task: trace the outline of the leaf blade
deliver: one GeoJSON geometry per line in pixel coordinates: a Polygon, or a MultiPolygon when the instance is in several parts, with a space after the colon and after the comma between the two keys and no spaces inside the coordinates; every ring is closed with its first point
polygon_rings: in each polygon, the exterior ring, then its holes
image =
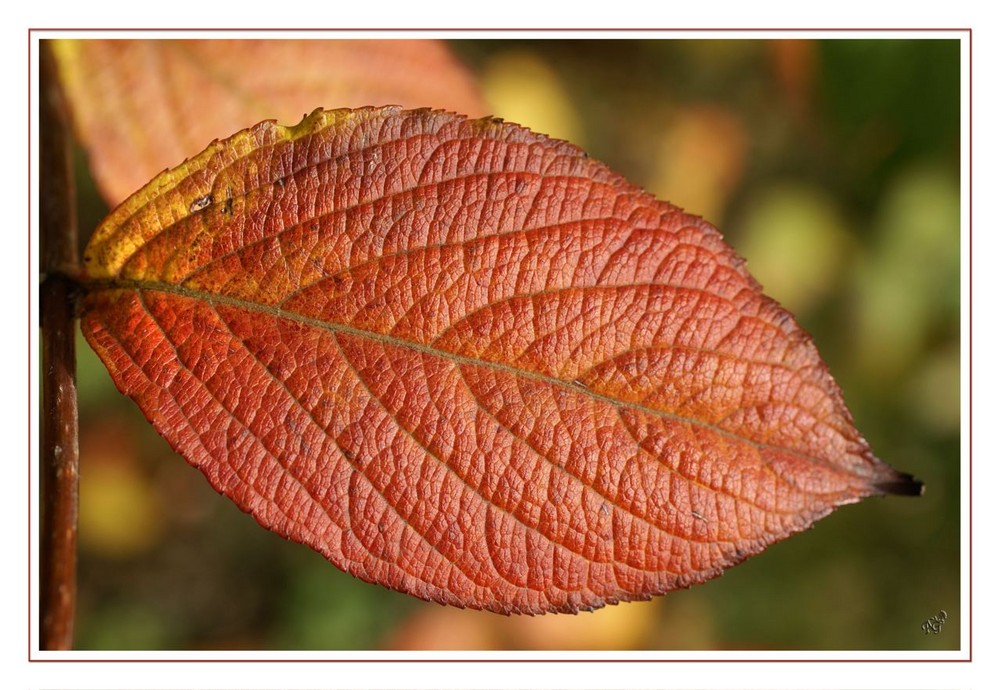
{"type": "Polygon", "coordinates": [[[492,120],[474,121],[442,113],[387,108],[315,113],[293,129],[265,122],[214,146],[129,199],[99,228],[84,258],[98,286],[84,302],[84,331],[124,392],[134,397],[161,433],[225,494],[270,529],[312,546],[348,573],[436,601],[506,612],[573,611],[656,594],[700,582],[845,504],[907,479],[874,458],[813,346],[788,313],[766,297],[710,224],[651,198],[573,147],[492,120]]]}

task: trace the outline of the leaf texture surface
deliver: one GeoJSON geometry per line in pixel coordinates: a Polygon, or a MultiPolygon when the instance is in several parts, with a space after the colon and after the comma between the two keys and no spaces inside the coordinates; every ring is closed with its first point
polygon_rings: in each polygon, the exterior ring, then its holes
{"type": "Polygon", "coordinates": [[[106,200],[115,206],[161,171],[201,152],[208,141],[265,119],[295,122],[320,105],[332,108],[389,105],[416,107],[430,105],[474,116],[487,113],[473,78],[440,41],[429,40],[58,40],[53,42],[79,141],[88,149],[91,169],[106,200]]]}
{"type": "Polygon", "coordinates": [[[306,544],[355,576],[434,601],[507,613],[569,612],[637,599],[702,582],[845,504],[880,493],[916,493],[920,484],[877,460],[852,423],[839,391],[810,340],[789,314],[765,295],[712,225],[644,193],[574,147],[495,120],[472,120],[440,112],[385,108],[316,112],[292,128],[264,121],[158,177],[119,207],[96,232],[85,255],[90,290],[83,302],[82,329],[123,392],[133,397],[159,432],[221,491],[273,532],[306,544]]]}

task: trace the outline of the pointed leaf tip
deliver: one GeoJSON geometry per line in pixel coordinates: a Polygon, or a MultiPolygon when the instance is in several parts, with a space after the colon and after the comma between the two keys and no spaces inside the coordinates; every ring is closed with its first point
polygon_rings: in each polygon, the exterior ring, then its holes
{"type": "Polygon", "coordinates": [[[879,482],[873,485],[879,492],[885,495],[912,496],[922,496],[924,492],[925,486],[923,482],[908,474],[901,473],[897,473],[897,477],[891,480],[879,482]]]}

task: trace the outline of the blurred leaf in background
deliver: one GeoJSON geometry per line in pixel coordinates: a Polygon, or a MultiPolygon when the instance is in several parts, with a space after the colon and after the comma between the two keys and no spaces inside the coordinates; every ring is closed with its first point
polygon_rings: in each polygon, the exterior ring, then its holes
{"type": "Polygon", "coordinates": [[[430,101],[441,108],[481,115],[483,107],[475,82],[442,42],[401,40],[118,40],[55,40],[53,45],[78,139],[88,151],[95,179],[108,202],[115,206],[161,171],[201,152],[208,143],[269,118],[292,123],[318,107],[358,107],[373,102],[418,107],[430,101]]]}
{"type": "MultiPolygon", "coordinates": [[[[861,429],[880,457],[927,483],[923,498],[870,500],[848,507],[705,585],[654,599],[575,616],[509,618],[429,604],[348,578],[313,552],[261,530],[165,445],[128,400],[117,395],[94,354],[81,345],[81,581],[78,646],[82,649],[788,649],[957,649],[961,631],[959,515],[960,391],[959,42],[955,40],[492,40],[452,42],[450,48],[472,71],[493,114],[577,144],[636,183],[712,221],[747,259],[750,270],[813,333],[861,429]],[[920,624],[943,608],[950,617],[938,635],[925,634],[920,624]]],[[[82,152],[78,163],[83,239],[103,211],[82,152]]],[[[205,137],[227,136],[235,127],[205,137]]]]}

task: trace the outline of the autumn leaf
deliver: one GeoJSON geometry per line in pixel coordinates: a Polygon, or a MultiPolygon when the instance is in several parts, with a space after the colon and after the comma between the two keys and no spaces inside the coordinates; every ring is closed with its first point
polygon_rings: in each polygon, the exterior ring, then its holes
{"type": "Polygon", "coordinates": [[[80,141],[89,152],[92,171],[104,197],[114,206],[161,171],[200,152],[209,140],[266,118],[295,122],[320,104],[330,107],[355,107],[394,104],[413,107],[431,104],[468,115],[487,114],[472,77],[438,40],[136,40],[59,40],[52,42],[80,141]]]}
{"type": "Polygon", "coordinates": [[[220,491],[273,532],[310,546],[352,575],[433,601],[502,612],[576,611],[649,596],[704,581],[844,505],[870,495],[919,492],[920,484],[877,460],[858,432],[816,348],[787,311],[765,296],[713,226],[647,195],[575,147],[496,120],[471,120],[442,112],[383,109],[317,111],[293,128],[266,122],[241,132],[155,179],[120,206],[96,231],[85,254],[89,291],[82,303],[82,329],[122,391],[133,397],[159,432],[220,491]]]}

